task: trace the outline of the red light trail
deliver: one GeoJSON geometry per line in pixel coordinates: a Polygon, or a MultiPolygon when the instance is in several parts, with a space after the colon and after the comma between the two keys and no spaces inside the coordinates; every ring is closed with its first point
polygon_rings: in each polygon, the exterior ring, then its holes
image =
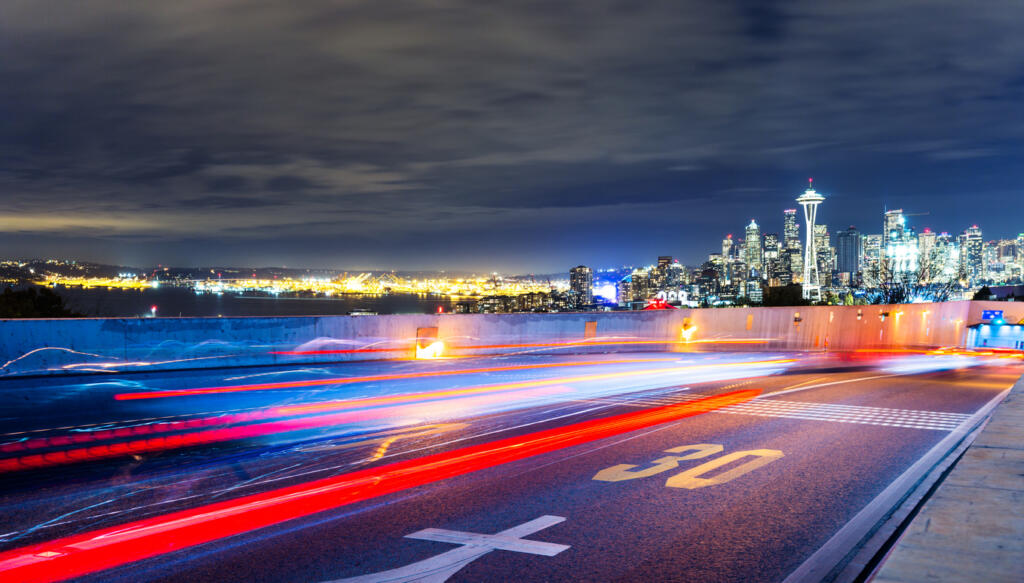
{"type": "Polygon", "coordinates": [[[24,583],[57,581],[88,574],[240,534],[392,493],[553,451],[696,415],[751,400],[761,393],[757,390],[744,390],[708,397],[703,399],[611,416],[467,447],[239,498],[62,538],[0,553],[0,574],[6,580],[24,583]]]}
{"type": "MultiPolygon", "coordinates": [[[[278,407],[242,413],[226,414],[180,421],[163,422],[83,433],[36,438],[0,445],[1,453],[20,453],[39,449],[96,443],[90,446],[19,456],[0,460],[0,473],[19,471],[136,454],[149,453],[310,429],[416,413],[418,409],[397,407],[401,405],[422,406],[433,401],[454,399],[453,404],[461,406],[474,406],[491,402],[480,395],[517,391],[517,397],[530,397],[536,392],[527,390],[579,382],[589,382],[649,375],[686,372],[711,368],[754,366],[792,363],[793,359],[774,360],[661,368],[549,378],[435,391],[278,407]],[[111,443],[96,442],[128,438],[136,439],[111,443]],[[282,419],[299,415],[314,415],[299,419],[282,419]],[[178,433],[186,430],[197,430],[186,433],[178,433]]],[[[676,359],[638,359],[627,361],[598,361],[604,363],[672,361],[676,359]]],[[[521,367],[498,367],[478,370],[517,370],[521,367]]],[[[528,369],[553,365],[527,365],[528,369]]],[[[464,371],[445,371],[445,373],[468,372],[464,371]]],[[[577,365],[596,363],[573,363],[577,365]]]]}

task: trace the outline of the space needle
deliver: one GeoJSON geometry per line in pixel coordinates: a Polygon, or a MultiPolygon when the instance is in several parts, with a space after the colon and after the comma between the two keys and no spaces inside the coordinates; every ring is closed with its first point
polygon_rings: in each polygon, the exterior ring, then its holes
{"type": "Polygon", "coordinates": [[[820,278],[814,246],[814,230],[817,207],[826,198],[813,189],[813,178],[810,178],[807,190],[795,200],[803,207],[807,227],[803,271],[803,280],[802,284],[803,298],[814,301],[820,301],[821,295],[820,278]]]}

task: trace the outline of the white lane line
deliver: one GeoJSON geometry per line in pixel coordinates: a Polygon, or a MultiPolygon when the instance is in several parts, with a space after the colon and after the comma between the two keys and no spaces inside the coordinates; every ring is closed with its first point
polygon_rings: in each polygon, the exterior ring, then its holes
{"type": "Polygon", "coordinates": [[[1006,389],[997,395],[945,437],[912,465],[841,528],[824,544],[785,579],[782,583],[803,583],[809,581],[822,581],[859,544],[900,501],[928,471],[938,463],[979,423],[997,406],[1005,399],[1011,389],[1006,389]]]}

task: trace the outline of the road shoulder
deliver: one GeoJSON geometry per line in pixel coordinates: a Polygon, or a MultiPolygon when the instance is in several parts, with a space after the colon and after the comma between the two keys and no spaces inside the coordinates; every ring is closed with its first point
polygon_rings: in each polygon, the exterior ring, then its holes
{"type": "Polygon", "coordinates": [[[996,410],[985,428],[909,526],[873,579],[875,583],[931,581],[960,581],[1017,582],[1024,571],[1024,376],[996,410]]]}

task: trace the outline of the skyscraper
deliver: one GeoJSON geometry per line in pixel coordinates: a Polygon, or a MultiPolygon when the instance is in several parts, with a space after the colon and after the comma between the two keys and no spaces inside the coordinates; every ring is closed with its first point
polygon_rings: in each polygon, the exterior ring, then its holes
{"type": "Polygon", "coordinates": [[[912,283],[917,282],[922,274],[919,268],[920,250],[916,235],[906,224],[906,218],[902,209],[885,210],[883,225],[883,249],[880,276],[884,279],[894,282],[912,283]]]}
{"type": "Polygon", "coordinates": [[[815,255],[814,229],[817,207],[825,198],[813,189],[813,181],[809,179],[809,185],[806,191],[796,200],[803,207],[806,223],[806,233],[805,252],[803,270],[803,295],[805,299],[820,300],[821,296],[818,264],[815,255]]]}
{"type": "Polygon", "coordinates": [[[978,282],[985,278],[984,251],[984,242],[982,238],[982,230],[976,225],[967,229],[962,236],[961,255],[961,262],[963,270],[968,279],[970,285],[974,285],[978,282]]]}
{"type": "Polygon", "coordinates": [[[883,234],[871,234],[863,236],[862,245],[862,253],[861,270],[864,283],[867,287],[876,287],[879,283],[883,242],[883,234]]]}
{"type": "Polygon", "coordinates": [[[750,224],[746,228],[746,236],[744,246],[744,260],[749,268],[761,272],[763,265],[763,253],[761,245],[761,239],[760,228],[754,220],[752,219],[750,224]]]}
{"type": "Polygon", "coordinates": [[[922,283],[929,283],[934,281],[938,271],[941,271],[941,266],[936,265],[932,258],[937,238],[937,234],[927,227],[923,232],[918,235],[919,262],[922,273],[922,283]]]}
{"type": "Polygon", "coordinates": [[[838,233],[836,239],[837,261],[837,271],[841,274],[846,274],[849,281],[853,284],[856,279],[856,275],[860,270],[861,244],[861,237],[859,232],[854,226],[850,226],[849,228],[838,233]]]}
{"type": "Polygon", "coordinates": [[[766,264],[769,260],[778,259],[780,251],[780,246],[779,235],[776,233],[766,233],[764,236],[764,241],[763,256],[766,264]]]}
{"type": "Polygon", "coordinates": [[[796,213],[796,209],[786,209],[784,213],[783,247],[787,249],[796,249],[800,247],[800,243],[799,226],[796,213]]]}
{"type": "Polygon", "coordinates": [[[587,305],[593,303],[593,273],[591,268],[581,265],[570,269],[570,290],[577,300],[577,305],[587,305]]]}
{"type": "Polygon", "coordinates": [[[826,224],[814,224],[814,235],[815,255],[818,266],[818,271],[820,280],[819,284],[829,285],[832,283],[833,259],[833,250],[830,244],[830,234],[826,224]]]}
{"type": "Polygon", "coordinates": [[[886,210],[884,214],[883,231],[884,242],[887,246],[891,240],[902,240],[905,228],[906,220],[902,209],[893,209],[891,210],[886,210]]]}
{"type": "Polygon", "coordinates": [[[733,240],[733,234],[728,234],[722,241],[722,260],[727,263],[733,261],[737,258],[736,255],[738,245],[736,241],[733,240]]]}

